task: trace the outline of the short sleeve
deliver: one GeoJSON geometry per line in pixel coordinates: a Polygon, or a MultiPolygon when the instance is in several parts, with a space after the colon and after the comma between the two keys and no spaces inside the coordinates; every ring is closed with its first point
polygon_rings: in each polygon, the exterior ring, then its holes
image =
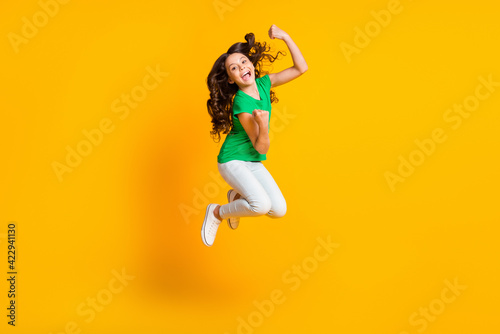
{"type": "Polygon", "coordinates": [[[252,114],[253,113],[253,109],[251,105],[249,103],[245,103],[244,98],[243,100],[240,96],[236,95],[233,101],[233,115],[237,115],[238,114],[244,112],[252,114]]]}
{"type": "Polygon", "coordinates": [[[269,91],[271,88],[271,83],[270,79],[269,74],[266,74],[266,75],[260,78],[260,79],[262,86],[266,92],[270,92],[269,91]]]}

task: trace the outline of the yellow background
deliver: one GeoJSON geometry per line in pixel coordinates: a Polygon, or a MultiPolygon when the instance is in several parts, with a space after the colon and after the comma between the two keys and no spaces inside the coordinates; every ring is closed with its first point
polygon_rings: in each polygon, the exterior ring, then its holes
{"type": "Polygon", "coordinates": [[[269,299],[273,290],[281,291],[286,300],[246,332],[265,333],[494,333],[498,331],[499,279],[498,256],[499,194],[500,86],[455,130],[442,118],[447,109],[474,94],[480,76],[500,82],[499,5],[492,1],[401,1],[402,11],[348,62],[340,47],[342,42],[354,45],[355,27],[362,29],[374,19],[370,12],[387,9],[388,1],[300,1],[220,0],[227,8],[220,16],[211,1],[69,1],[16,52],[8,37],[10,33],[22,34],[23,16],[30,20],[42,9],[37,1],[2,2],[0,6],[1,138],[1,241],[3,275],[7,276],[6,232],[9,221],[18,223],[17,327],[7,326],[7,281],[1,284],[2,333],[238,333],[239,319],[246,319],[258,310],[254,303],[269,299]],[[267,31],[273,23],[288,33],[299,46],[310,69],[298,79],[275,89],[280,103],[273,105],[273,115],[290,115],[285,126],[277,119],[266,164],[287,199],[288,211],[283,219],[243,218],[237,231],[230,230],[224,222],[211,249],[203,245],[199,234],[207,203],[225,203],[228,186],[217,182],[216,158],[221,144],[214,143],[209,136],[211,126],[206,107],[208,92],[205,80],[216,58],[249,32],[288,54],[273,64],[274,73],[294,64],[283,40],[270,40],[267,31]],[[448,138],[392,192],[383,173],[397,172],[400,155],[407,158],[417,147],[414,141],[429,138],[435,128],[443,128],[448,138]],[[68,145],[73,149],[85,139],[82,131],[97,128],[103,119],[110,119],[115,127],[60,183],[52,167],[53,162],[65,163],[68,145]],[[112,102],[141,84],[150,66],[169,73],[124,120],[112,108],[112,102]],[[341,245],[293,290],[282,275],[312,257],[321,237],[341,245]],[[90,298],[104,297],[115,270],[135,277],[89,322],[76,308],[90,298]],[[466,288],[438,316],[417,325],[410,319],[419,309],[438,306],[446,282],[456,280],[466,288]],[[75,322],[78,331],[64,329],[75,322]]]}

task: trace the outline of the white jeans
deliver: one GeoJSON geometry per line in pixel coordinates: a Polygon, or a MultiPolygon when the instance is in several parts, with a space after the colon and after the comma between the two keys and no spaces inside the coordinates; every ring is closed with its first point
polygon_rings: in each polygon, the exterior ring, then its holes
{"type": "Polygon", "coordinates": [[[242,196],[238,199],[225,205],[221,205],[219,213],[222,219],[226,219],[230,217],[245,217],[265,215],[274,218],[284,217],[286,211],[286,202],[277,184],[262,162],[256,162],[237,160],[233,160],[225,163],[218,163],[218,170],[225,181],[237,192],[242,196]]]}

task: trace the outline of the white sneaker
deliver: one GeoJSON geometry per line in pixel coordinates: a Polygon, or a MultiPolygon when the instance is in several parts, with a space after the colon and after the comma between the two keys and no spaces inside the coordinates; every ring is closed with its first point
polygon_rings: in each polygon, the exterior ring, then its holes
{"type": "MultiPolygon", "coordinates": [[[[238,217],[233,217],[227,219],[228,224],[231,229],[235,229],[239,226],[239,222],[240,218],[238,217]]],[[[230,203],[234,201],[234,196],[235,198],[238,193],[233,189],[230,189],[227,194],[228,203],[230,203]]]]}
{"type": "Polygon", "coordinates": [[[214,242],[219,225],[221,222],[221,220],[217,219],[214,214],[214,211],[218,204],[209,204],[206,209],[206,213],[201,231],[202,241],[207,246],[212,246],[214,242]]]}

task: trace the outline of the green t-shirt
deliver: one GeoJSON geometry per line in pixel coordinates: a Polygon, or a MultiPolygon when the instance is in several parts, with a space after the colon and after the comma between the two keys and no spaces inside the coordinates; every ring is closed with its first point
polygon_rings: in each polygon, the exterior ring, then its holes
{"type": "Polygon", "coordinates": [[[269,125],[271,116],[271,106],[270,93],[271,83],[271,82],[268,74],[255,80],[261,100],[258,100],[239,89],[235,95],[233,102],[233,126],[230,132],[227,136],[221,148],[217,159],[218,163],[224,163],[232,160],[255,161],[259,161],[266,160],[266,154],[261,154],[254,148],[252,143],[241,123],[236,115],[243,112],[252,114],[253,110],[257,109],[269,111],[269,125]]]}

